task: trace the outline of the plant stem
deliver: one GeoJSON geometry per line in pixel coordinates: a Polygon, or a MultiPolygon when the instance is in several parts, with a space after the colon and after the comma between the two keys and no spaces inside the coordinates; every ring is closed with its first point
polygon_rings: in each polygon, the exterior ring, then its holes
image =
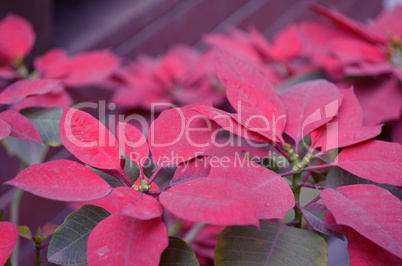
{"type": "Polygon", "coordinates": [[[40,266],[41,264],[41,258],[40,254],[41,248],[41,243],[35,243],[36,253],[36,259],[35,266],[40,266]]]}
{"type": "Polygon", "coordinates": [[[150,178],[148,182],[148,184],[151,184],[156,177],[159,172],[162,168],[162,167],[158,165],[157,168],[150,178]]]}
{"type": "Polygon", "coordinates": [[[300,186],[308,188],[310,188],[322,190],[327,189],[327,187],[325,187],[317,185],[305,183],[300,183],[300,186]]]}
{"type": "Polygon", "coordinates": [[[305,208],[310,205],[316,202],[321,199],[319,194],[318,196],[311,201],[306,205],[305,204],[305,208]]]}
{"type": "Polygon", "coordinates": [[[295,200],[296,203],[294,207],[295,219],[297,222],[298,223],[294,226],[301,229],[302,219],[302,213],[298,206],[299,205],[301,188],[300,182],[301,178],[301,173],[295,173],[293,176],[292,189],[294,194],[295,200]]]}
{"type": "Polygon", "coordinates": [[[205,223],[197,223],[192,226],[192,227],[183,238],[182,240],[188,243],[189,244],[193,242],[196,238],[199,233],[206,225],[205,223]]]}
{"type": "MultiPolygon", "coordinates": [[[[10,207],[10,221],[18,226],[19,222],[19,208],[24,191],[18,188],[16,188],[14,195],[13,200],[10,207]]],[[[18,239],[11,256],[11,261],[13,266],[18,266],[19,252],[20,245],[19,244],[19,239],[18,239]]]]}

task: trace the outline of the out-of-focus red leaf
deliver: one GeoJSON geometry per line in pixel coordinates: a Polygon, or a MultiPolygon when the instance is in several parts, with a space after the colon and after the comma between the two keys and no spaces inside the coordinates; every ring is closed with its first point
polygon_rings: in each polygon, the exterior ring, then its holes
{"type": "Polygon", "coordinates": [[[340,26],[356,34],[370,42],[377,43],[386,43],[387,40],[383,34],[379,35],[371,29],[366,26],[347,17],[341,13],[336,10],[330,10],[323,7],[319,5],[311,3],[309,5],[310,9],[311,9],[317,13],[322,15],[336,23],[340,26]]]}
{"type": "Polygon", "coordinates": [[[402,186],[402,147],[400,144],[376,140],[372,140],[347,147],[341,151],[337,158],[337,166],[344,169],[349,172],[360,177],[379,183],[385,183],[398,186],[402,186]]]}
{"type": "Polygon", "coordinates": [[[399,199],[386,190],[375,185],[353,185],[336,188],[338,189],[327,189],[321,192],[320,196],[324,203],[335,218],[337,224],[349,226],[365,237],[372,241],[386,250],[397,256],[402,256],[402,237],[400,233],[402,229],[401,215],[402,204],[399,199]]]}
{"type": "Polygon", "coordinates": [[[43,95],[36,95],[30,96],[15,104],[13,104],[13,108],[18,111],[19,110],[21,110],[25,108],[34,107],[44,107],[48,108],[59,107],[65,107],[73,105],[73,101],[69,95],[63,90],[62,92],[56,93],[50,92],[52,93],[47,93],[43,95]]]}
{"type": "Polygon", "coordinates": [[[87,257],[89,265],[121,265],[127,266],[135,264],[138,265],[158,265],[160,260],[160,256],[163,251],[168,245],[167,229],[164,223],[158,218],[146,221],[138,220],[129,217],[113,214],[101,222],[94,228],[89,237],[88,242],[87,257]]]}
{"type": "Polygon", "coordinates": [[[297,146],[300,141],[312,131],[332,120],[337,113],[339,107],[342,101],[342,95],[335,85],[324,80],[315,80],[301,83],[280,92],[279,95],[280,98],[286,106],[288,116],[285,131],[292,139],[294,139],[297,146]]]}
{"type": "Polygon", "coordinates": [[[180,218],[196,222],[203,222],[218,225],[254,225],[258,226],[257,204],[251,191],[241,183],[225,178],[208,178],[203,178],[195,179],[176,185],[161,193],[159,199],[163,206],[175,215],[180,218]]]}
{"type": "Polygon", "coordinates": [[[401,20],[402,12],[402,6],[398,5],[393,8],[388,10],[384,10],[376,19],[372,27],[375,32],[380,35],[387,36],[385,37],[392,36],[398,36],[401,40],[402,36],[402,24],[401,20]]]}
{"type": "Polygon", "coordinates": [[[212,167],[208,178],[214,178],[215,180],[219,180],[225,178],[237,181],[250,191],[255,199],[251,200],[256,203],[257,214],[259,219],[283,219],[287,211],[293,207],[295,203],[293,193],[290,187],[284,179],[276,173],[261,166],[245,158],[238,158],[233,156],[229,156],[227,161],[223,161],[219,167],[212,167]]]}
{"type": "Polygon", "coordinates": [[[347,234],[348,245],[347,249],[350,256],[350,265],[366,265],[370,266],[385,265],[383,266],[392,265],[402,265],[402,259],[401,259],[369,240],[362,236],[353,229],[349,228],[347,234]]]}
{"type": "Polygon", "coordinates": [[[216,133],[219,129],[215,122],[208,119],[194,110],[191,110],[196,106],[203,105],[203,102],[179,108],[175,108],[164,111],[152,124],[149,130],[149,134],[148,141],[151,152],[157,164],[165,166],[172,165],[176,165],[182,162],[190,160],[200,155],[208,149],[212,144],[216,133]]]}
{"type": "Polygon", "coordinates": [[[13,104],[21,101],[27,97],[31,95],[40,95],[59,89],[60,84],[60,80],[42,79],[29,79],[27,80],[20,80],[12,84],[5,89],[0,95],[0,104],[13,104]]]}
{"type": "Polygon", "coordinates": [[[12,251],[18,239],[18,231],[17,227],[14,223],[8,222],[0,222],[0,236],[1,234],[0,241],[0,265],[5,265],[6,262],[11,254],[12,251]]]}
{"type": "Polygon", "coordinates": [[[149,155],[149,149],[147,141],[145,137],[139,129],[134,126],[124,122],[118,122],[118,140],[121,147],[126,155],[136,164],[140,167],[140,172],[149,155]]]}
{"type": "Polygon", "coordinates": [[[62,78],[66,75],[66,71],[65,65],[68,60],[68,57],[66,53],[63,49],[55,48],[57,49],[52,49],[47,52],[42,56],[36,58],[34,62],[36,71],[38,71],[43,77],[48,78],[62,78]]]}
{"type": "Polygon", "coordinates": [[[120,59],[111,53],[107,51],[93,51],[80,54],[73,57],[69,58],[64,67],[67,74],[64,80],[65,83],[70,86],[83,86],[101,83],[103,81],[110,77],[113,72],[117,69],[120,63],[120,59]]]}
{"type": "Polygon", "coordinates": [[[120,165],[120,153],[117,141],[110,131],[101,123],[97,119],[85,112],[79,110],[64,108],[63,114],[61,119],[59,128],[60,134],[60,138],[64,146],[74,155],[83,162],[96,168],[116,170],[122,172],[120,165]]]}
{"type": "Polygon", "coordinates": [[[364,119],[363,122],[364,125],[377,125],[383,122],[391,120],[396,120],[400,118],[402,110],[402,87],[397,79],[393,78],[389,78],[385,80],[374,81],[370,81],[366,83],[359,83],[355,84],[355,93],[360,103],[363,110],[364,119]]]}
{"type": "Polygon", "coordinates": [[[5,183],[11,185],[12,185],[34,194],[38,196],[50,199],[64,201],[84,201],[97,199],[105,196],[113,189],[104,180],[86,167],[76,162],[67,160],[56,160],[45,163],[33,165],[23,170],[13,179],[5,183]]]}
{"type": "Polygon", "coordinates": [[[0,119],[0,140],[1,140],[9,136],[11,132],[11,126],[6,122],[0,119]]]}
{"type": "Polygon", "coordinates": [[[255,67],[240,60],[231,54],[221,50],[217,50],[216,72],[221,82],[226,89],[226,95],[231,104],[240,116],[236,117],[241,124],[251,130],[256,132],[273,141],[283,143],[282,134],[286,121],[286,110],[273,87],[270,83],[255,67]]]}
{"type": "Polygon", "coordinates": [[[362,110],[358,101],[354,94],[353,89],[349,89],[347,90],[340,90],[344,96],[342,100],[342,104],[337,115],[328,124],[324,125],[311,133],[312,143],[315,148],[321,147],[321,150],[325,152],[335,148],[344,147],[370,139],[380,134],[382,125],[369,127],[362,126],[363,118],[362,110]]]}
{"type": "Polygon", "coordinates": [[[398,143],[402,145],[402,116],[400,119],[393,124],[392,131],[392,139],[393,141],[398,143]]]}
{"type": "Polygon", "coordinates": [[[128,216],[134,218],[142,220],[148,220],[162,216],[163,208],[159,201],[152,197],[131,188],[123,187],[118,187],[113,190],[112,194],[112,198],[113,202],[118,210],[120,215],[128,216]]]}
{"type": "Polygon", "coordinates": [[[39,133],[35,127],[29,119],[17,112],[12,110],[7,110],[0,113],[0,120],[1,120],[9,124],[11,130],[10,135],[14,137],[43,144],[39,133]]]}
{"type": "Polygon", "coordinates": [[[2,36],[0,40],[0,57],[10,63],[14,63],[15,60],[19,57],[25,57],[26,55],[31,49],[35,41],[35,34],[33,29],[30,23],[26,20],[21,17],[17,16],[13,14],[8,14],[4,19],[0,21],[0,36],[2,36]]]}
{"type": "Polygon", "coordinates": [[[378,46],[371,44],[361,40],[349,38],[337,38],[330,42],[330,46],[328,48],[343,62],[353,64],[353,63],[366,62],[375,63],[382,62],[387,60],[386,55],[378,46]]]}

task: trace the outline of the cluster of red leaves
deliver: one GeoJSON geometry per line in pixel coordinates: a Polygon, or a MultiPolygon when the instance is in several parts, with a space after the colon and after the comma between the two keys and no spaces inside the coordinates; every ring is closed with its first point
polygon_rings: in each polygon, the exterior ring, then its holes
{"type": "MultiPolygon", "coordinates": [[[[292,25],[277,35],[272,45],[254,29],[244,32],[233,29],[229,36],[209,35],[205,40],[216,48],[202,54],[190,48],[177,46],[162,58],[141,57],[137,62],[122,67],[118,58],[105,50],[68,57],[63,50],[56,49],[35,60],[35,69],[40,79],[23,79],[20,61],[29,52],[35,39],[31,26],[13,14],[0,22],[0,35],[10,37],[0,40],[0,77],[8,84],[0,95],[0,104],[10,104],[17,110],[31,106],[66,106],[72,103],[66,91],[68,87],[96,85],[113,79],[120,86],[113,99],[121,106],[150,108],[153,102],[172,103],[187,106],[165,110],[150,126],[148,140],[136,127],[124,122],[118,123],[115,136],[95,118],[82,111],[65,108],[59,127],[61,142],[78,160],[118,179],[122,186],[114,188],[87,167],[75,161],[59,160],[29,166],[7,183],[45,198],[64,201],[88,201],[106,198],[114,204],[112,215],[100,222],[89,235],[87,256],[89,264],[123,264],[132,260],[142,264],[157,264],[168,243],[166,224],[159,218],[165,210],[181,219],[220,226],[237,225],[259,225],[259,220],[283,219],[287,211],[294,207],[306,211],[295,200],[292,190],[283,177],[318,168],[337,166],[359,177],[379,183],[402,186],[402,149],[400,144],[371,139],[381,134],[381,122],[399,119],[401,110],[400,69],[399,61],[401,32],[399,27],[388,28],[401,12],[400,8],[381,15],[371,27],[358,24],[338,13],[313,5],[314,10],[333,20],[335,24],[329,25],[314,21],[292,25]],[[252,162],[240,166],[231,155],[225,167],[213,167],[206,155],[213,156],[216,133],[220,127],[251,141],[270,144],[292,162],[286,151],[291,144],[296,154],[305,154],[303,160],[277,173],[252,162]],[[361,92],[360,86],[341,90],[335,84],[322,80],[301,83],[277,93],[273,86],[290,77],[321,67],[336,81],[349,76],[369,76],[376,79],[375,92],[361,92]],[[372,100],[365,105],[365,97],[380,94],[388,100],[387,108],[393,114],[368,111],[372,100]],[[176,173],[166,187],[160,188],[153,182],[159,171],[165,166],[177,166],[176,173]],[[135,183],[123,171],[125,162],[120,149],[139,167],[140,177],[135,183]],[[198,103],[200,96],[220,104],[222,87],[236,114],[215,108],[208,102],[198,103]],[[145,176],[143,166],[148,159],[158,165],[150,180],[145,176]],[[338,148],[344,148],[334,160],[324,165],[325,156],[338,148]],[[310,148],[299,152],[299,147],[308,138],[312,139],[310,148]],[[313,153],[316,158],[310,161],[306,153],[313,153]],[[206,164],[196,164],[200,156],[206,164]],[[388,38],[383,32],[395,34],[388,38]],[[153,188],[141,188],[144,184],[153,188]]],[[[394,264],[400,263],[402,246],[400,211],[402,206],[401,201],[386,190],[375,185],[351,185],[332,189],[323,189],[321,196],[326,214],[322,227],[346,234],[352,263],[358,265],[374,260],[379,263],[394,264]],[[373,258],[375,252],[383,255],[373,258]]],[[[0,139],[10,136],[42,143],[38,132],[29,120],[17,112],[8,110],[0,113],[0,139]]],[[[1,222],[0,262],[5,262],[14,246],[18,235],[14,224],[1,222]]],[[[203,251],[210,259],[212,247],[203,251]]],[[[222,228],[211,228],[212,236],[222,228]]]]}

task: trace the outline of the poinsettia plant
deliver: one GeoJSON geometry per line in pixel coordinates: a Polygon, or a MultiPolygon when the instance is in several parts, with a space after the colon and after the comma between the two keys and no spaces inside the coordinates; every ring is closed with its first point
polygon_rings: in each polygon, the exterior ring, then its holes
{"type": "Polygon", "coordinates": [[[366,123],[371,113],[363,108],[355,80],[342,80],[356,69],[372,78],[379,78],[379,90],[384,90],[383,79],[394,82],[392,90],[400,89],[399,70],[393,58],[399,51],[392,41],[393,55],[360,53],[360,49],[375,50],[390,47],[383,36],[385,21],[393,20],[400,9],[382,15],[371,29],[358,25],[336,12],[313,6],[314,10],[336,21],[336,27],[314,22],[305,22],[290,26],[278,34],[272,44],[254,29],[244,32],[233,29],[229,35],[208,35],[205,40],[214,47],[202,53],[180,45],[161,58],[140,57],[137,62],[120,66],[120,59],[103,50],[68,57],[63,50],[52,50],[35,60],[35,71],[30,73],[21,62],[35,39],[28,23],[12,14],[0,23],[0,33],[19,45],[11,46],[0,40],[1,71],[4,89],[0,94],[0,103],[6,106],[0,114],[0,139],[16,138],[48,146],[62,146],[75,158],[30,162],[12,179],[4,183],[44,198],[68,202],[75,209],[60,226],[45,225],[34,235],[28,227],[10,222],[0,222],[0,263],[6,264],[19,236],[35,241],[37,265],[41,264],[40,250],[47,246],[47,261],[62,265],[112,265],[203,264],[325,265],[328,261],[326,240],[332,238],[347,239],[351,265],[399,265],[402,258],[402,208],[400,189],[402,185],[402,146],[398,143],[384,140],[382,123],[400,117],[400,112],[393,117],[382,114],[374,123],[366,123]],[[94,103],[73,103],[67,93],[71,88],[102,84],[117,86],[114,101],[123,108],[141,108],[155,110],[152,104],[164,105],[156,119],[139,119],[137,114],[109,116],[108,127],[102,122],[104,113],[97,118],[84,111],[85,107],[102,109],[101,105],[94,103]],[[290,77],[323,68],[332,80],[320,79],[284,84],[290,77]],[[378,64],[387,64],[385,76],[377,77],[380,72],[371,72],[378,64]],[[52,101],[60,92],[68,101],[52,101]],[[14,36],[11,29],[23,29],[23,34],[14,36]],[[328,29],[308,34],[307,29],[328,29]],[[290,40],[297,45],[293,46],[280,45],[290,40]],[[28,109],[33,106],[62,108],[28,109]],[[224,90],[228,104],[222,102],[224,90]],[[321,49],[310,49],[312,43],[321,49]],[[42,242],[51,237],[49,244],[42,242]]]}

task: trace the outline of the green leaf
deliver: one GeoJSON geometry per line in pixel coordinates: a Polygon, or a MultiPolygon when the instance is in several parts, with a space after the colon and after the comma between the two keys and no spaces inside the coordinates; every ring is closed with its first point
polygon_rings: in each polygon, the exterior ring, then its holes
{"type": "Polygon", "coordinates": [[[92,205],[84,205],[83,207],[67,216],[63,224],[55,231],[48,248],[48,252],[47,255],[48,261],[58,264],[65,265],[78,265],[87,263],[87,242],[89,235],[98,223],[109,216],[111,214],[102,208],[92,205]]]}
{"type": "Polygon", "coordinates": [[[186,265],[200,265],[193,250],[191,246],[184,241],[178,238],[174,237],[169,237],[169,245],[164,251],[161,256],[160,265],[171,265],[175,264],[186,265]]]}
{"type": "Polygon", "coordinates": [[[227,227],[217,236],[218,242],[215,251],[215,264],[218,265],[312,265],[327,265],[327,246],[325,240],[317,234],[309,231],[267,221],[260,221],[261,231],[253,226],[239,227],[241,226],[233,226],[227,227]]]}
{"type": "Polygon", "coordinates": [[[63,111],[63,108],[31,108],[29,109],[24,109],[21,113],[29,119],[34,125],[38,131],[40,135],[42,140],[46,145],[53,146],[61,146],[63,145],[60,139],[59,132],[59,125],[63,111]]]}
{"type": "Polygon", "coordinates": [[[48,149],[48,147],[37,143],[22,139],[16,138],[10,136],[5,139],[1,140],[3,145],[7,151],[9,156],[16,156],[27,166],[34,164],[42,163],[44,159],[48,149]]]}
{"type": "Polygon", "coordinates": [[[19,235],[20,236],[29,240],[33,239],[32,238],[32,234],[30,229],[26,226],[17,226],[18,231],[19,235]]]}
{"type": "Polygon", "coordinates": [[[98,169],[92,167],[88,165],[84,165],[88,168],[103,179],[107,182],[110,186],[115,188],[116,187],[123,186],[123,185],[117,178],[110,175],[98,169]]]}
{"type": "Polygon", "coordinates": [[[357,184],[373,184],[383,188],[387,190],[396,197],[402,201],[402,194],[398,188],[398,187],[388,184],[381,184],[359,177],[348,172],[338,167],[332,167],[327,174],[325,186],[331,188],[336,188],[342,186],[352,185],[357,184]]]}

